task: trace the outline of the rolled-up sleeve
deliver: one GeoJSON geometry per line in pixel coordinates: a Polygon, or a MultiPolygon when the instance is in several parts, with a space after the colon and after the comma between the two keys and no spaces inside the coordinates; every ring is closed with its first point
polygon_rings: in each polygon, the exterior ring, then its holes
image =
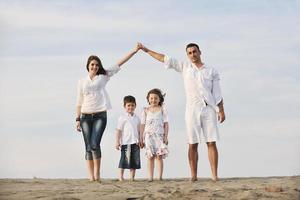
{"type": "Polygon", "coordinates": [[[113,76],[115,74],[120,71],[121,68],[117,65],[115,65],[106,69],[107,75],[109,77],[113,76]]]}
{"type": "Polygon", "coordinates": [[[222,100],[222,96],[220,84],[220,79],[219,74],[215,69],[213,72],[213,76],[212,91],[213,96],[215,100],[217,106],[222,100]]]}
{"type": "Polygon", "coordinates": [[[165,68],[169,69],[171,68],[178,72],[182,72],[183,67],[182,63],[180,63],[177,59],[169,57],[169,56],[166,55],[165,54],[164,59],[165,68]]]}
{"type": "Polygon", "coordinates": [[[124,122],[125,122],[123,118],[121,117],[119,117],[117,125],[117,130],[118,130],[122,131],[124,127],[124,122]]]}
{"type": "Polygon", "coordinates": [[[76,106],[82,106],[83,100],[83,90],[81,82],[81,80],[78,81],[77,90],[77,97],[76,106]]]}

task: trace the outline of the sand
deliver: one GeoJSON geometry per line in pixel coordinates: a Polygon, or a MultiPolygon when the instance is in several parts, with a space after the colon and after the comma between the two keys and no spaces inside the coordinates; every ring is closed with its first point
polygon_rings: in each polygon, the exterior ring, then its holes
{"type": "Polygon", "coordinates": [[[187,179],[168,179],[161,181],[157,181],[149,182],[145,180],[139,179],[133,182],[127,180],[120,182],[114,179],[103,179],[101,183],[91,182],[85,179],[41,179],[37,178],[31,179],[0,179],[0,199],[67,199],[71,200],[84,199],[111,199],[115,200],[136,199],[191,199],[256,199],[276,199],[285,200],[300,199],[300,176],[293,176],[289,177],[237,178],[225,178],[215,183],[209,179],[200,179],[196,182],[191,182],[187,179]]]}

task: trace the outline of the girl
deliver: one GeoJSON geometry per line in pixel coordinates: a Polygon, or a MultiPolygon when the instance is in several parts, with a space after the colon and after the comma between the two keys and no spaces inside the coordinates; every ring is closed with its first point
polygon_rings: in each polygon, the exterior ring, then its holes
{"type": "Polygon", "coordinates": [[[153,181],[154,163],[156,159],[158,167],[159,180],[162,180],[163,168],[163,160],[167,156],[168,152],[167,146],[168,142],[168,129],[169,129],[167,112],[164,107],[162,107],[164,100],[164,96],[160,90],[155,88],[149,91],[147,95],[147,100],[150,106],[144,109],[141,116],[141,128],[140,132],[141,132],[143,136],[142,140],[145,145],[146,150],[146,154],[148,158],[148,165],[149,181],[153,181]]]}
{"type": "Polygon", "coordinates": [[[111,108],[110,100],[107,92],[105,87],[111,76],[118,72],[121,66],[126,62],[140,49],[137,45],[135,49],[117,63],[117,65],[112,67],[108,69],[104,69],[99,58],[93,55],[89,57],[87,63],[86,67],[88,72],[88,76],[79,80],[78,84],[77,95],[76,120],[76,127],[77,131],[81,132],[82,131],[85,144],[86,153],[85,156],[87,163],[88,172],[90,181],[100,181],[100,173],[101,155],[100,144],[103,133],[106,127],[107,119],[107,110],[111,108]]]}

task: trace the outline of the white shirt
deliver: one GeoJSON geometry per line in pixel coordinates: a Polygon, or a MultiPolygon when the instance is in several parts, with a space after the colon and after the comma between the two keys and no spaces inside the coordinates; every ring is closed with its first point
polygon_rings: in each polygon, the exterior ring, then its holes
{"type": "Polygon", "coordinates": [[[105,87],[111,76],[112,76],[120,70],[120,67],[116,65],[110,68],[106,69],[107,74],[105,75],[102,74],[95,76],[93,80],[92,81],[88,74],[87,78],[83,78],[78,81],[77,94],[77,106],[81,106],[81,113],[92,113],[104,111],[110,109],[111,109],[111,105],[109,97],[105,87]]]}
{"type": "Polygon", "coordinates": [[[200,69],[195,65],[189,61],[187,62],[179,62],[178,60],[169,57],[165,55],[164,59],[164,63],[167,68],[172,68],[177,71],[181,73],[183,77],[186,95],[186,100],[187,104],[186,105],[187,111],[196,107],[205,107],[205,102],[216,110],[216,112],[219,112],[219,109],[217,105],[221,102],[222,98],[220,86],[219,81],[220,80],[218,72],[213,68],[209,67],[205,65],[200,69]]]}
{"type": "Polygon", "coordinates": [[[139,117],[135,114],[131,115],[129,113],[125,113],[121,115],[118,120],[117,129],[121,131],[121,144],[124,145],[130,144],[134,144],[139,142],[139,133],[140,121],[139,117]]]}

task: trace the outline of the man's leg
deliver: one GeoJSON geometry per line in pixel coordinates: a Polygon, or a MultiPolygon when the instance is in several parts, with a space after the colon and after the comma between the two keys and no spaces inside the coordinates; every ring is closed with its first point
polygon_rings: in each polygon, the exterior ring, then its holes
{"type": "Polygon", "coordinates": [[[198,143],[194,144],[189,144],[188,154],[189,162],[191,173],[191,181],[197,181],[197,171],[198,155],[198,143]]]}
{"type": "Polygon", "coordinates": [[[218,167],[218,152],[216,144],[216,142],[207,142],[208,150],[208,155],[211,168],[212,174],[212,179],[215,181],[219,180],[218,179],[217,169],[218,167]]]}

